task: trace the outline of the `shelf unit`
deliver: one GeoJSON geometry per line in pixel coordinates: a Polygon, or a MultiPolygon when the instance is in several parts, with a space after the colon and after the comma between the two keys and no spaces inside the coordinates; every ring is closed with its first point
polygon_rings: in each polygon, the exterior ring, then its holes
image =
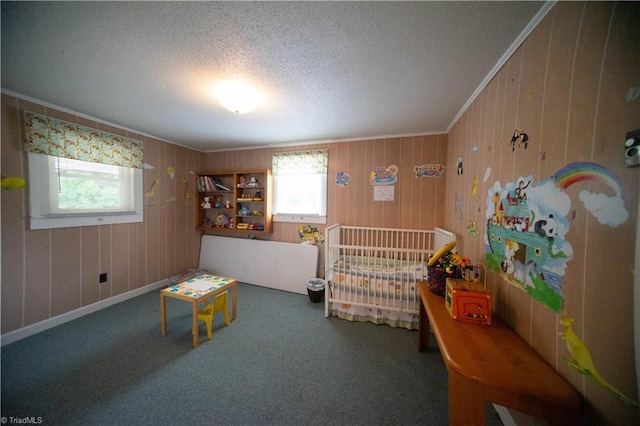
{"type": "Polygon", "coordinates": [[[196,185],[198,196],[198,207],[196,211],[196,228],[205,231],[218,231],[263,234],[272,232],[272,216],[271,212],[273,179],[270,170],[261,170],[214,172],[201,172],[196,174],[196,185]]]}

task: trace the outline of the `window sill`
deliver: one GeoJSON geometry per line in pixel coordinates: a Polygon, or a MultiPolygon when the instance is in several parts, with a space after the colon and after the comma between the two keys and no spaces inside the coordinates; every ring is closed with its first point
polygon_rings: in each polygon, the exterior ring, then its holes
{"type": "Polygon", "coordinates": [[[328,222],[326,216],[316,215],[292,214],[275,214],[272,218],[274,222],[302,223],[325,224],[328,222]]]}
{"type": "Polygon", "coordinates": [[[143,214],[121,214],[119,215],[101,215],[77,217],[59,217],[37,218],[30,218],[29,228],[32,230],[75,227],[107,225],[129,223],[136,223],[143,222],[143,214]]]}

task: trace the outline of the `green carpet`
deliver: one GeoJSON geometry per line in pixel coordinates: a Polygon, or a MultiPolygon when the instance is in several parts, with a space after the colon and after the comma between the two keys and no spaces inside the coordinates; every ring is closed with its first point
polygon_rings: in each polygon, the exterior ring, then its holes
{"type": "MultiPolygon", "coordinates": [[[[168,334],[161,337],[158,291],[151,292],[16,342],[1,348],[2,416],[17,418],[34,417],[46,425],[205,424],[238,425],[448,425],[446,371],[437,347],[425,353],[417,353],[417,332],[366,323],[354,323],[336,318],[324,318],[324,303],[312,303],[307,296],[240,283],[238,293],[238,318],[226,327],[220,314],[215,318],[213,340],[207,340],[204,322],[200,327],[200,347],[191,348],[191,305],[175,299],[167,299],[168,334]]],[[[487,408],[487,425],[501,425],[495,410],[487,408]]]]}

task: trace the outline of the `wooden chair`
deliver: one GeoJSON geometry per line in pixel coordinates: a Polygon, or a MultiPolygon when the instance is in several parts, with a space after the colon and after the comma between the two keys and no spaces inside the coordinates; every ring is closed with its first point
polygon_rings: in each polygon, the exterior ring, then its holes
{"type": "Polygon", "coordinates": [[[228,311],[228,292],[226,291],[215,296],[213,303],[207,305],[198,311],[197,316],[198,320],[201,320],[205,322],[207,326],[207,334],[209,339],[212,339],[213,320],[216,313],[222,312],[226,325],[229,326],[230,322],[228,311]]]}

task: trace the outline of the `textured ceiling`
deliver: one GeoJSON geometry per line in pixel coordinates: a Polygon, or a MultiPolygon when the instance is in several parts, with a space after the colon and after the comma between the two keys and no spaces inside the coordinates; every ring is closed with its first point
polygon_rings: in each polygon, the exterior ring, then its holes
{"type": "Polygon", "coordinates": [[[2,90],[32,98],[171,142],[205,151],[298,143],[446,132],[482,83],[546,5],[540,2],[101,2],[2,2],[2,90]],[[222,108],[208,90],[214,81],[239,77],[257,86],[266,95],[263,104],[252,114],[236,115],[222,108]]]}

